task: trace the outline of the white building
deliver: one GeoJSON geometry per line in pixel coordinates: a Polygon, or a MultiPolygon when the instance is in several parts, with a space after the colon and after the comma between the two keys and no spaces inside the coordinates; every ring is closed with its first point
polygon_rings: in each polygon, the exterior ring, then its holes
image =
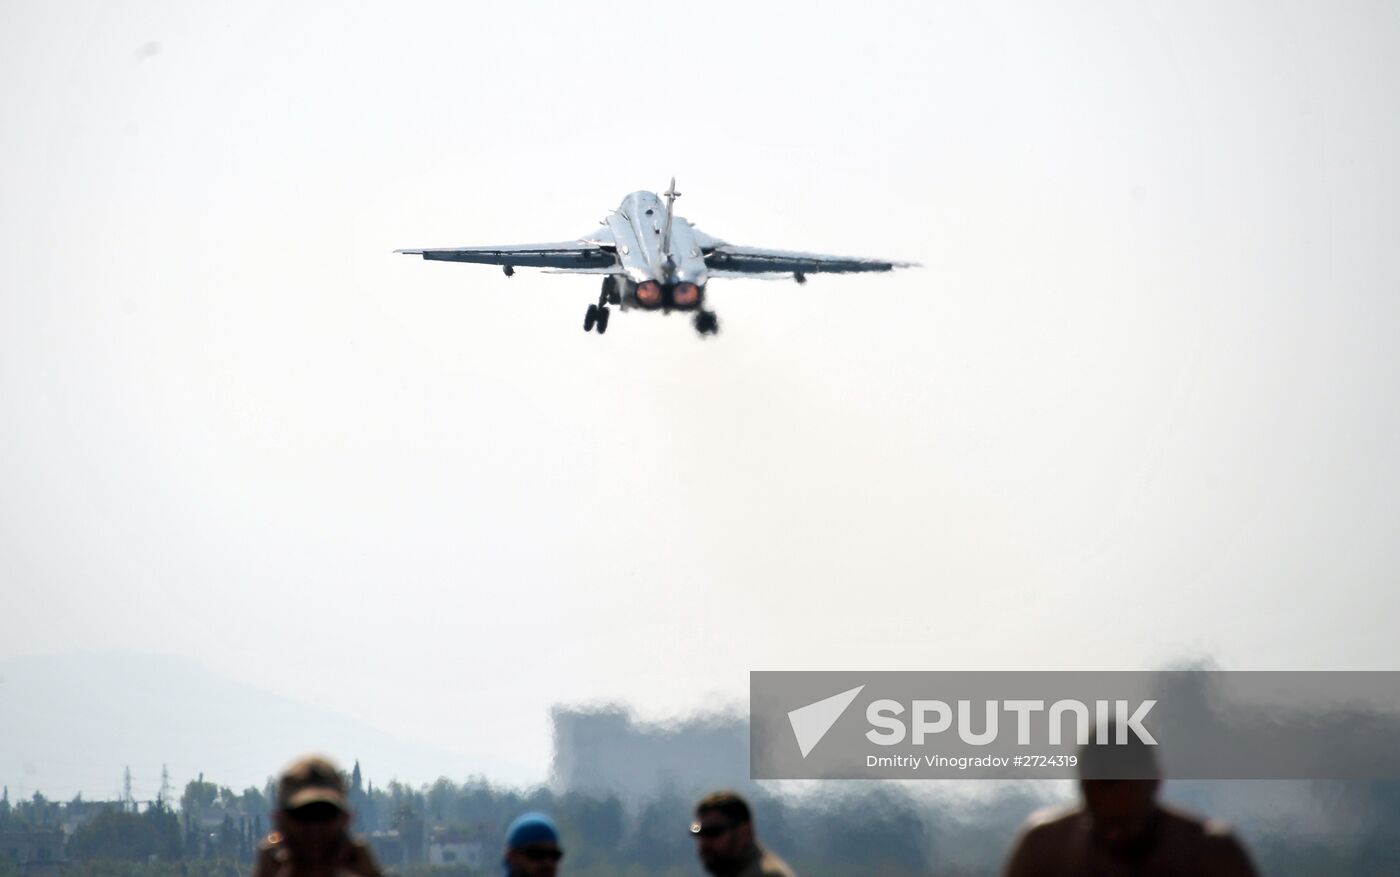
{"type": "Polygon", "coordinates": [[[429,845],[428,856],[429,864],[435,866],[449,865],[454,866],[465,866],[471,870],[481,870],[484,865],[484,847],[480,841],[446,840],[442,841],[434,841],[429,845]]]}

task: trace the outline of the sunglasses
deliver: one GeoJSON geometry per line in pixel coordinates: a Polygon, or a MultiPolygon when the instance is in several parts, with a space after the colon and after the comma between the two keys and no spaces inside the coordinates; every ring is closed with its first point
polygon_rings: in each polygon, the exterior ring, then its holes
{"type": "Polygon", "coordinates": [[[561,849],[549,847],[524,847],[518,851],[528,859],[532,861],[547,861],[558,862],[562,859],[564,854],[561,849]]]}
{"type": "Polygon", "coordinates": [[[334,805],[327,802],[314,802],[285,812],[290,819],[301,824],[313,824],[330,822],[341,816],[344,811],[334,805]]]}
{"type": "Polygon", "coordinates": [[[707,838],[712,838],[720,836],[730,831],[735,827],[735,823],[714,823],[707,825],[697,822],[691,824],[689,830],[692,836],[707,838]]]}

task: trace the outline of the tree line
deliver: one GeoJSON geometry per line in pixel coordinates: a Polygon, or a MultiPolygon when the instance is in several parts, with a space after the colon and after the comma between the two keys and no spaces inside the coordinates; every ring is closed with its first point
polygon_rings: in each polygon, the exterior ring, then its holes
{"type": "MultiPolygon", "coordinates": [[[[393,832],[405,851],[404,861],[388,863],[407,877],[427,877],[425,847],[436,831],[481,842],[486,855],[485,871],[492,872],[505,826],[524,810],[546,810],[558,821],[567,855],[563,872],[570,877],[694,877],[700,873],[688,827],[694,799],[671,791],[641,802],[538,788],[507,788],[477,777],[459,783],[446,778],[418,787],[395,781],[381,786],[364,781],[358,763],[346,778],[357,832],[370,836],[393,832]]],[[[996,874],[1018,825],[1044,801],[1026,784],[1003,786],[976,802],[938,803],[912,797],[899,785],[850,783],[824,787],[825,792],[789,797],[747,788],[759,838],[786,858],[803,877],[831,877],[855,873],[893,877],[933,874],[951,875],[996,874]]],[[[39,794],[11,806],[7,794],[0,802],[0,831],[70,826],[63,877],[229,877],[246,874],[257,842],[266,833],[275,796],[274,783],[237,791],[199,777],[187,784],[177,802],[158,801],[139,808],[121,802],[49,801],[39,794]]],[[[1316,798],[1345,800],[1355,818],[1346,836],[1239,826],[1263,872],[1273,874],[1378,873],[1400,862],[1400,783],[1314,784],[1304,791],[1316,798]]],[[[466,869],[432,869],[434,877],[466,877],[466,869]]],[[[0,855],[0,877],[15,877],[17,870],[0,855]]]]}

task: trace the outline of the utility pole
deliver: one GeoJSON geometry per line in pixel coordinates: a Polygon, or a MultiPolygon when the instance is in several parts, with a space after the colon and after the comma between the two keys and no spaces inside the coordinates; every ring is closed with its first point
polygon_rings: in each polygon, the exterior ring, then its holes
{"type": "Polygon", "coordinates": [[[158,801],[164,808],[169,806],[171,793],[170,778],[167,764],[162,764],[160,792],[158,794],[158,801]]]}

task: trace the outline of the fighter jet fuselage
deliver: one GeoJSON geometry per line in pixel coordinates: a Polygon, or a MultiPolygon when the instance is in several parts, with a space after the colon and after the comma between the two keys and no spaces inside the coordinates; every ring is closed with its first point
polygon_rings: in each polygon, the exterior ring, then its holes
{"type": "Polygon", "coordinates": [[[691,226],[684,218],[673,216],[670,209],[653,192],[639,191],[628,195],[606,221],[622,274],[616,275],[623,308],[695,310],[701,306],[709,273],[701,247],[691,226]]]}

